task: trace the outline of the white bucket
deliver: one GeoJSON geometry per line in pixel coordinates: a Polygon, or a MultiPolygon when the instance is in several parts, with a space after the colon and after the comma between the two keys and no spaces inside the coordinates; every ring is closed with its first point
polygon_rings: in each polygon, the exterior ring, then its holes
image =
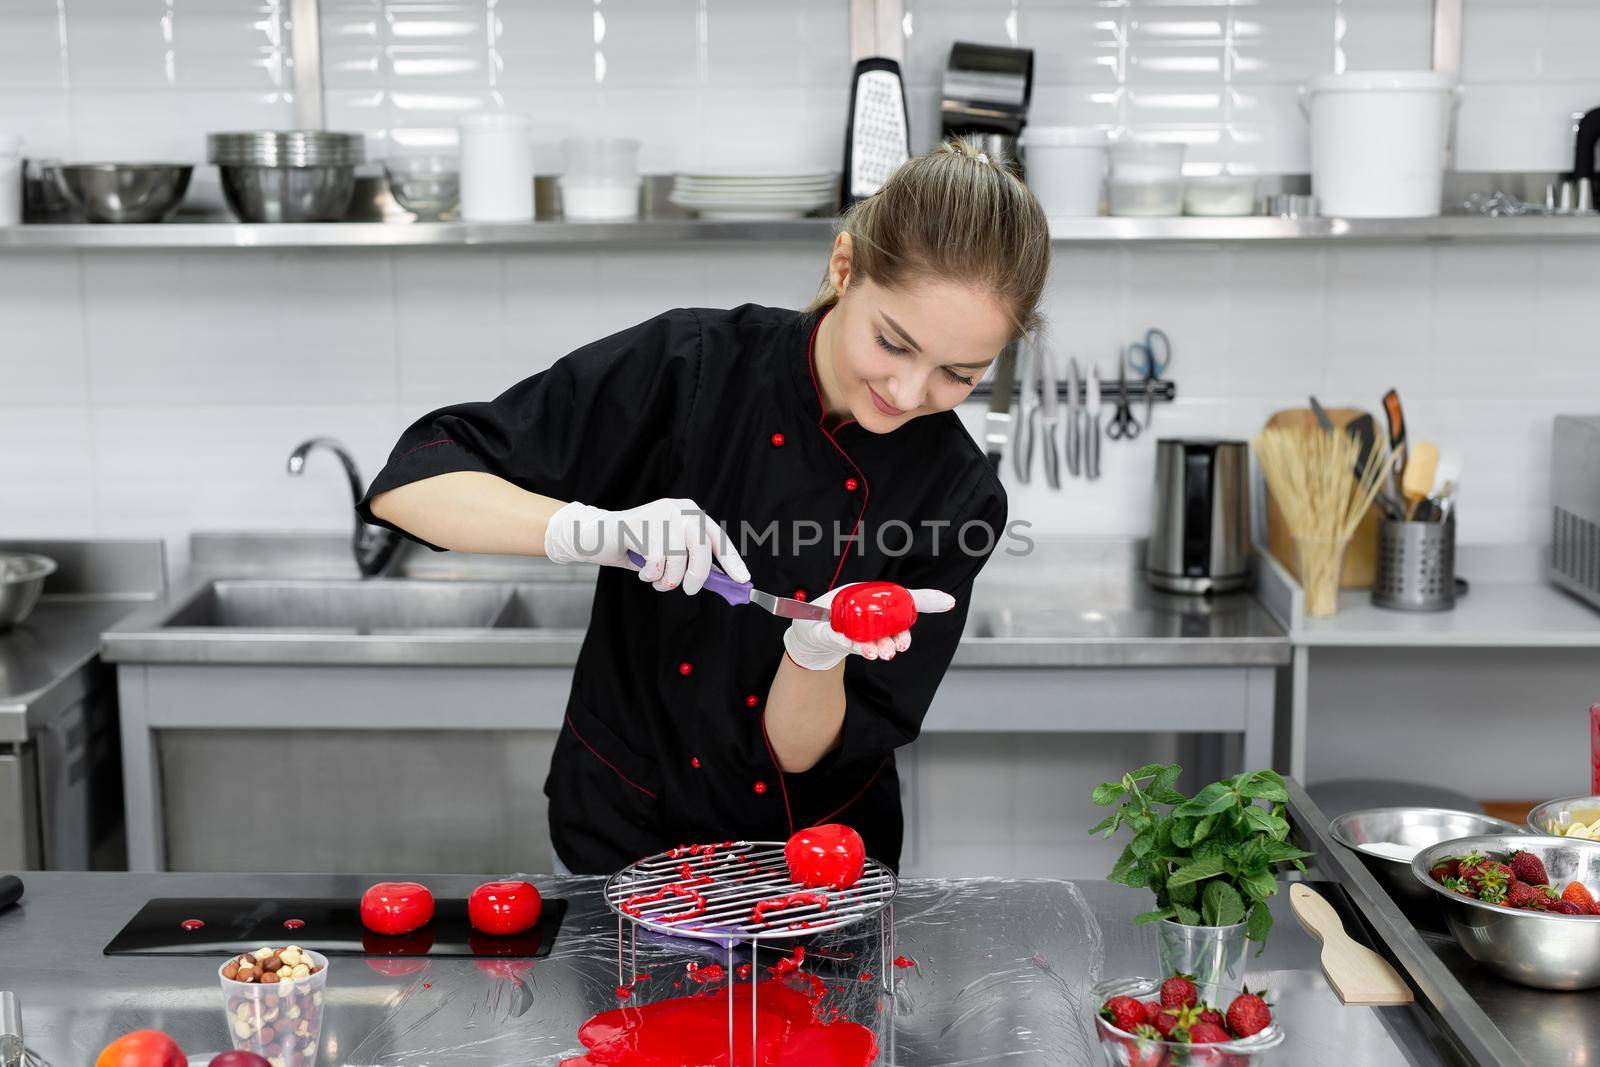
{"type": "Polygon", "coordinates": [[[1457,88],[1454,74],[1426,71],[1385,71],[1325,75],[1312,79],[1301,101],[1311,121],[1312,188],[1323,216],[1363,218],[1427,217],[1440,215],[1443,172],[1457,88]]]}
{"type": "Polygon", "coordinates": [[[1027,181],[1048,217],[1096,216],[1100,212],[1109,138],[1105,131],[1091,127],[1029,127],[1022,132],[1022,144],[1025,151],[1027,181]]]}

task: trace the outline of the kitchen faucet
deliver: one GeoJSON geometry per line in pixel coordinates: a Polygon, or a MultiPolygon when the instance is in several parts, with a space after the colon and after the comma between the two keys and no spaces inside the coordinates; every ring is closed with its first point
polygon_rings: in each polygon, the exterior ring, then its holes
{"type": "MultiPolygon", "coordinates": [[[[365,578],[382,574],[392,562],[401,542],[399,535],[392,531],[367,524],[357,512],[354,522],[352,549],[360,574],[365,578]]],[[[362,480],[355,462],[347,450],[337,441],[330,438],[321,437],[308,440],[297,446],[287,460],[287,471],[292,476],[300,476],[304,471],[307,454],[320,446],[333,453],[343,466],[352,496],[352,506],[359,504],[364,492],[362,480]]]]}

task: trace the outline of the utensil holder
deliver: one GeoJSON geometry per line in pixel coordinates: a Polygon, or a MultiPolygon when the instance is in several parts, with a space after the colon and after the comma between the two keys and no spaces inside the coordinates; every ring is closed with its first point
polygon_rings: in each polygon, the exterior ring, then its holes
{"type": "Polygon", "coordinates": [[[1453,515],[1442,523],[1385,519],[1381,525],[1377,573],[1372,596],[1373,605],[1387,609],[1424,612],[1451,610],[1455,605],[1456,589],[1454,565],[1455,545],[1455,522],[1453,515]]]}

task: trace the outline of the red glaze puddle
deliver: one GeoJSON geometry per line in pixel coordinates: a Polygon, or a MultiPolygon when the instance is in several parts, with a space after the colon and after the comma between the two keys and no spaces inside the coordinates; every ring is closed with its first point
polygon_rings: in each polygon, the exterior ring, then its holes
{"type": "Polygon", "coordinates": [[[774,977],[780,977],[797,971],[803,963],[805,958],[805,947],[801,945],[796,945],[789,956],[781,958],[773,965],[772,970],[774,977]]]}
{"type": "Polygon", "coordinates": [[[739,964],[736,969],[736,974],[739,979],[745,979],[750,977],[752,969],[750,964],[739,964]]]}
{"type": "Polygon", "coordinates": [[[897,956],[893,964],[898,968],[906,969],[916,967],[917,963],[914,959],[904,956],[897,956]]]}
{"type": "Polygon", "coordinates": [[[676,997],[645,1006],[617,1008],[597,1014],[579,1028],[579,1039],[588,1051],[587,1055],[563,1061],[563,1067],[682,1067],[687,1064],[721,1067],[865,1067],[877,1059],[878,1047],[870,1029],[848,1021],[823,1021],[808,995],[777,980],[763,981],[757,994],[755,1032],[751,1032],[751,986],[743,985],[732,988],[734,1026],[732,1056],[728,1047],[728,1006],[723,995],[676,997]]]}
{"type": "Polygon", "coordinates": [[[285,929],[292,931],[301,929],[306,925],[303,919],[291,918],[284,921],[283,925],[285,929]]]}
{"type": "Polygon", "coordinates": [[[867,982],[872,980],[874,976],[873,972],[869,971],[862,971],[859,977],[859,981],[863,982],[867,982]]]}
{"type": "Polygon", "coordinates": [[[180,926],[183,930],[191,932],[197,931],[201,929],[206,925],[203,920],[195,919],[188,919],[181,922],[180,926]]]}
{"type": "Polygon", "coordinates": [[[422,988],[427,989],[431,989],[431,983],[423,983],[422,988]]]}

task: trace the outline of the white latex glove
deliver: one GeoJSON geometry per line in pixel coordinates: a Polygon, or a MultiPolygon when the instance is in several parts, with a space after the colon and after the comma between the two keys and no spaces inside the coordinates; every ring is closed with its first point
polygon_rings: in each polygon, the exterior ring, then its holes
{"type": "Polygon", "coordinates": [[[627,511],[609,511],[577,502],[567,503],[550,518],[545,535],[545,556],[557,563],[585,562],[634,569],[626,554],[631,548],[646,560],[637,572],[639,578],[663,593],[681,586],[685,593],[696,594],[703,588],[713,562],[737,582],[750,581],[749,572],[724,531],[691,499],[661,498],[627,511]]]}
{"type": "MultiPolygon", "coordinates": [[[[857,654],[869,659],[890,659],[910,647],[911,635],[909,630],[872,642],[855,642],[834,630],[829,620],[794,620],[785,632],[784,644],[789,657],[800,667],[811,670],[829,670],[850,654],[857,654]]],[[[918,615],[946,612],[955,607],[955,598],[943,591],[932,589],[910,589],[918,615]]],[[[846,585],[834,589],[810,602],[819,607],[829,607],[835,596],[852,586],[846,585]]]]}

